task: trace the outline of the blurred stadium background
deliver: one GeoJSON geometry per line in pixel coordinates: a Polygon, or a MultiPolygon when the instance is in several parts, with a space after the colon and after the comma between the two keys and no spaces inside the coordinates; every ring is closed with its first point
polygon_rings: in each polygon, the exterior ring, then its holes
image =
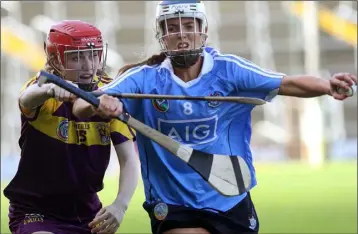
{"type": "MultiPolygon", "coordinates": [[[[260,185],[252,192],[260,218],[262,233],[329,233],[357,233],[357,100],[356,96],[343,102],[336,101],[329,97],[301,100],[294,98],[279,97],[272,103],[256,108],[253,115],[253,128],[252,147],[260,185]]],[[[210,44],[218,48],[224,53],[231,53],[247,58],[265,68],[291,74],[311,73],[328,79],[331,74],[338,72],[357,73],[357,1],[321,1],[315,2],[285,1],[206,1],[208,15],[210,44]]],[[[94,24],[100,28],[109,44],[107,73],[114,76],[122,65],[139,61],[160,50],[154,38],[155,7],[158,1],[94,1],[90,2],[70,1],[1,1],[1,183],[2,189],[15,174],[20,153],[17,143],[20,131],[20,117],[17,105],[18,92],[25,82],[37,72],[44,64],[43,42],[50,25],[56,21],[66,19],[80,19],[94,24]]],[[[144,197],[141,183],[121,227],[120,233],[150,233],[149,220],[141,207],[144,197]]],[[[105,187],[101,194],[105,205],[110,203],[117,191],[118,164],[114,155],[106,176],[105,187]]],[[[7,200],[2,196],[1,233],[8,233],[7,222],[7,200]]]]}

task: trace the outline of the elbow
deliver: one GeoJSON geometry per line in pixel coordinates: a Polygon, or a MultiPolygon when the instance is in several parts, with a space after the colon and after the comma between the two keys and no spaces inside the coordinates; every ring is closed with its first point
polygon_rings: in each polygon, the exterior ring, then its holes
{"type": "Polygon", "coordinates": [[[18,102],[20,106],[30,110],[35,108],[43,104],[49,97],[42,93],[38,92],[31,92],[27,90],[24,90],[20,95],[18,99],[18,102]]]}

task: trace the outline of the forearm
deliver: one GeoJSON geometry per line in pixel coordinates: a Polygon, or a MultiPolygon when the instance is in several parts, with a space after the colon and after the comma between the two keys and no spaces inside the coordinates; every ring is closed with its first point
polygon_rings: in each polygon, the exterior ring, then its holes
{"type": "Polygon", "coordinates": [[[84,100],[79,98],[73,103],[73,106],[72,111],[75,116],[79,118],[88,118],[93,116],[94,114],[95,116],[95,111],[92,105],[84,100]]]}
{"type": "MultiPolygon", "coordinates": [[[[89,118],[95,115],[96,113],[96,112],[95,108],[91,104],[84,100],[80,98],[78,98],[73,104],[73,106],[72,111],[75,116],[79,118],[89,118]]],[[[103,94],[105,93],[101,92],[103,91],[97,90],[92,93],[103,94]]]]}
{"type": "Polygon", "coordinates": [[[279,90],[279,95],[290,96],[301,97],[305,98],[314,97],[325,95],[331,95],[329,81],[321,78],[305,75],[300,76],[288,76],[283,78],[282,83],[279,90]]]}
{"type": "Polygon", "coordinates": [[[120,163],[120,171],[119,186],[117,196],[114,202],[115,206],[121,207],[124,211],[128,209],[127,208],[131,199],[132,198],[138,183],[139,175],[139,163],[137,157],[131,157],[131,159],[129,159],[124,162],[120,163]]]}
{"type": "Polygon", "coordinates": [[[48,93],[48,92],[50,88],[51,84],[43,84],[41,87],[36,84],[33,84],[27,88],[20,94],[19,98],[19,102],[21,106],[29,110],[32,110],[41,105],[48,99],[51,97],[48,93]]]}

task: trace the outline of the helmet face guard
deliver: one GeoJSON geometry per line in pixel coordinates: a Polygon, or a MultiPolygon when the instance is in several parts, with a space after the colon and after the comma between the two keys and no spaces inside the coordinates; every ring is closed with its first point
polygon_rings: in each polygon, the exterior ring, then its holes
{"type": "Polygon", "coordinates": [[[156,28],[157,38],[161,47],[161,52],[164,52],[171,60],[173,66],[184,68],[190,67],[197,62],[206,45],[207,33],[207,21],[205,13],[205,6],[201,3],[197,1],[163,1],[157,6],[156,23],[156,28]],[[171,19],[177,19],[174,21],[171,19]]]}
{"type": "Polygon", "coordinates": [[[64,53],[64,61],[62,65],[64,70],[65,74],[75,74],[76,72],[77,81],[74,82],[82,89],[88,91],[92,91],[97,85],[101,79],[100,75],[98,80],[95,80],[95,76],[98,74],[97,70],[104,71],[106,66],[107,53],[107,49],[108,45],[106,44],[101,47],[95,48],[93,44],[88,43],[88,46],[78,46],[76,49],[72,47],[65,46],[64,53]],[[91,82],[83,82],[81,78],[81,74],[87,74],[92,76],[89,78],[91,82]],[[87,62],[83,62],[84,55],[87,55],[89,61],[87,65],[83,65],[87,62]],[[68,66],[70,64],[76,64],[75,68],[68,66]]]}
{"type": "Polygon", "coordinates": [[[102,77],[100,75],[98,80],[94,80],[97,73],[103,73],[106,66],[107,50],[107,44],[103,45],[101,33],[97,28],[90,24],[80,21],[70,20],[72,21],[63,21],[58,24],[52,26],[45,43],[45,51],[47,55],[49,65],[65,79],[71,80],[84,90],[91,91],[95,88],[102,77]]]}

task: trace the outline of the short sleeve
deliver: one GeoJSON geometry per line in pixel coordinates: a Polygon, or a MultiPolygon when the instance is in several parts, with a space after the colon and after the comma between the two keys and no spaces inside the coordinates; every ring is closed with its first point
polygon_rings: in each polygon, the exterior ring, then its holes
{"type": "Polygon", "coordinates": [[[267,101],[271,101],[278,93],[282,80],[285,74],[264,69],[253,63],[245,59],[236,56],[231,59],[233,70],[233,75],[238,92],[241,93],[249,92],[251,94],[250,96],[263,99],[267,101]]]}
{"type": "Polygon", "coordinates": [[[131,140],[135,141],[136,139],[135,135],[135,131],[126,124],[116,119],[112,119],[110,123],[110,133],[113,144],[116,145],[120,144],[126,141],[131,140]]]}

